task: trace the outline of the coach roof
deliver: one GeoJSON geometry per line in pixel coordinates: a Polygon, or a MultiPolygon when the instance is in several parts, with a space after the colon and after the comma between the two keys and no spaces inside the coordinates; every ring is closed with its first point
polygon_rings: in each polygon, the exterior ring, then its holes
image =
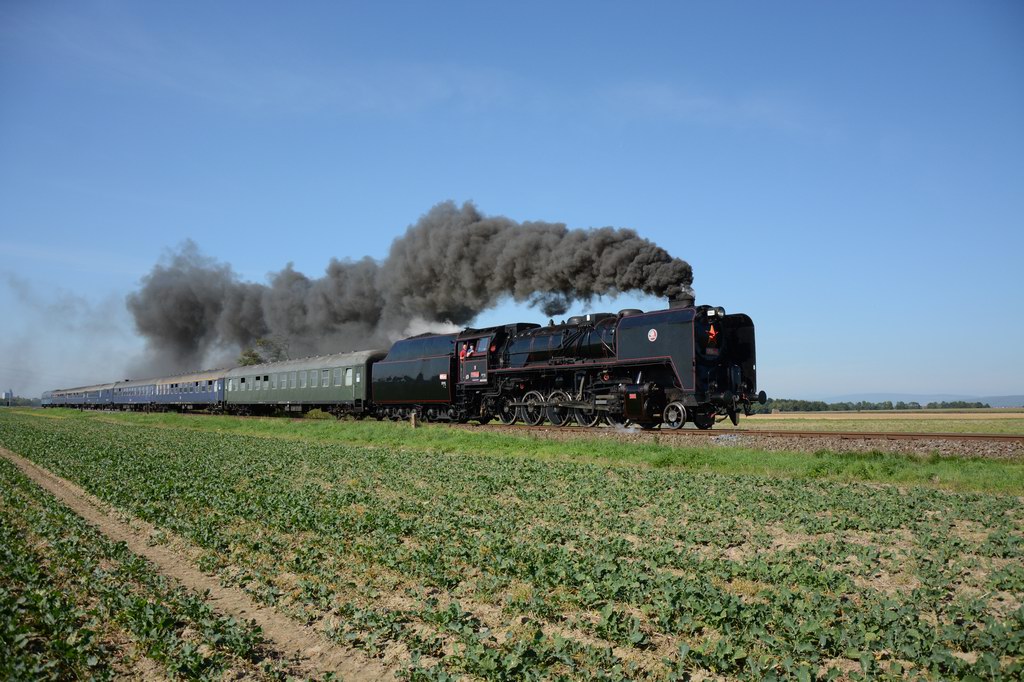
{"type": "Polygon", "coordinates": [[[217,369],[160,378],[153,382],[159,385],[180,384],[186,384],[196,382],[214,381],[224,378],[227,373],[227,369],[217,369]]]}
{"type": "Polygon", "coordinates": [[[272,373],[313,369],[319,369],[360,365],[382,358],[386,355],[388,351],[378,350],[366,350],[346,353],[341,353],[309,357],[237,367],[230,370],[223,375],[228,378],[248,376],[253,374],[272,373]]]}

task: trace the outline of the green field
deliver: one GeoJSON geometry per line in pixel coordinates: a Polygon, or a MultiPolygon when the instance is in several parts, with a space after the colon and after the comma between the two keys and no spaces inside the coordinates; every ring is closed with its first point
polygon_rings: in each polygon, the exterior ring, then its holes
{"type": "Polygon", "coordinates": [[[510,456],[611,465],[631,465],[696,472],[812,479],[822,480],[923,485],[954,490],[1019,494],[1024,488],[1024,462],[928,456],[914,458],[891,453],[774,452],[770,454],[749,448],[696,446],[695,442],[678,440],[669,435],[636,442],[596,437],[586,429],[568,429],[575,437],[569,440],[554,439],[526,428],[514,433],[497,433],[484,429],[454,429],[445,425],[427,425],[411,430],[406,424],[374,421],[296,420],[269,418],[215,417],[199,415],[82,412],[74,410],[22,410],[13,413],[40,418],[131,425],[225,435],[237,435],[284,440],[300,440],[417,452],[510,456]]]}
{"type": "MultiPolygon", "coordinates": [[[[892,455],[786,454],[582,440],[563,443],[536,438],[384,424],[1,411],[0,443],[128,513],[183,537],[202,550],[200,566],[300,622],[326,622],[331,639],[400,662],[406,679],[673,679],[947,678],[1012,679],[1024,674],[1024,519],[1020,463],[913,459],[892,455]]],[[[5,468],[1,511],[10,526],[27,523],[12,494],[41,496],[5,468]]],[[[14,600],[29,588],[6,577],[28,549],[3,555],[4,591],[14,600]]],[[[250,659],[225,655],[211,670],[250,659]]],[[[54,544],[47,549],[58,558],[69,549],[54,544]]]]}
{"type": "Polygon", "coordinates": [[[287,666],[269,659],[258,627],[216,614],[200,595],[172,584],[143,559],[126,550],[123,544],[112,542],[25,477],[9,462],[0,458],[0,606],[0,680],[114,679],[137,675],[145,662],[169,675],[193,679],[218,679],[242,676],[252,679],[278,679],[288,674],[287,666]]]}

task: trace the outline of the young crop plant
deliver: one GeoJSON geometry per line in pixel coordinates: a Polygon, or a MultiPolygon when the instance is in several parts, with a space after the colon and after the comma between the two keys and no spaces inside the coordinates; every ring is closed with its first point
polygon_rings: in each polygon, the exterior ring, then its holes
{"type": "Polygon", "coordinates": [[[0,679],[109,679],[130,674],[141,658],[149,659],[172,676],[187,679],[216,679],[237,675],[273,679],[286,675],[289,668],[267,649],[258,627],[216,614],[201,596],[180,587],[155,571],[146,560],[129,552],[123,544],[112,542],[25,477],[9,462],[0,458],[0,566],[0,679]],[[137,653],[125,659],[126,646],[137,653]]]}
{"type": "Polygon", "coordinates": [[[1016,495],[949,492],[926,487],[901,487],[556,461],[505,454],[445,453],[362,447],[271,434],[201,433],[139,418],[128,424],[1,415],[0,443],[112,504],[194,544],[221,580],[369,655],[403,662],[407,679],[783,679],[1013,679],[1024,675],[1024,591],[1019,566],[1024,516],[1016,495]]]}

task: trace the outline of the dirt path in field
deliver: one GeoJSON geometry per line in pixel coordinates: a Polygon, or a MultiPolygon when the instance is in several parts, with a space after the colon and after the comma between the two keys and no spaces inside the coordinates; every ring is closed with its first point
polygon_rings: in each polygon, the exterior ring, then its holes
{"type": "MultiPolygon", "coordinates": [[[[179,548],[189,544],[177,537],[171,540],[172,547],[150,544],[149,538],[156,530],[155,526],[134,518],[130,524],[117,518],[109,506],[74,484],[1,447],[0,455],[13,463],[31,479],[113,540],[125,542],[131,551],[148,559],[162,572],[176,579],[188,588],[201,593],[208,591],[207,601],[216,611],[244,620],[254,620],[261,628],[268,643],[286,658],[297,662],[300,674],[313,675],[329,672],[338,673],[344,680],[367,681],[393,678],[395,670],[357,650],[339,646],[329,641],[315,629],[299,624],[272,608],[260,605],[240,589],[222,586],[217,579],[198,570],[179,548]]],[[[161,531],[164,536],[172,536],[167,531],[161,531]]]]}

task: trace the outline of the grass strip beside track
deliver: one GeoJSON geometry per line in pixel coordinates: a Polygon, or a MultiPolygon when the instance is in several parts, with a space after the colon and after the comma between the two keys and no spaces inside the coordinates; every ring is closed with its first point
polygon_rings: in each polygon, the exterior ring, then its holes
{"type": "MultiPolygon", "coordinates": [[[[864,412],[856,413],[838,412],[764,414],[744,418],[739,425],[740,430],[809,430],[834,432],[961,433],[1024,435],[1024,410],[974,410],[957,412],[921,410],[882,413],[864,412]]],[[[715,429],[732,430],[732,424],[727,422],[717,425],[715,429]]]]}
{"type": "Polygon", "coordinates": [[[68,410],[26,410],[15,414],[57,416],[69,420],[97,421],[226,435],[250,436],[315,443],[331,443],[419,452],[501,456],[525,456],[543,460],[643,466],[693,472],[936,487],[951,490],[1024,494],[1024,462],[933,456],[923,458],[883,452],[853,453],[822,451],[812,454],[800,452],[767,452],[746,448],[722,446],[686,447],[668,436],[660,441],[627,442],[589,435],[583,430],[573,440],[555,440],[525,430],[522,435],[457,429],[444,425],[424,425],[414,430],[405,423],[366,421],[300,420],[168,414],[96,413],[68,410]]]}

